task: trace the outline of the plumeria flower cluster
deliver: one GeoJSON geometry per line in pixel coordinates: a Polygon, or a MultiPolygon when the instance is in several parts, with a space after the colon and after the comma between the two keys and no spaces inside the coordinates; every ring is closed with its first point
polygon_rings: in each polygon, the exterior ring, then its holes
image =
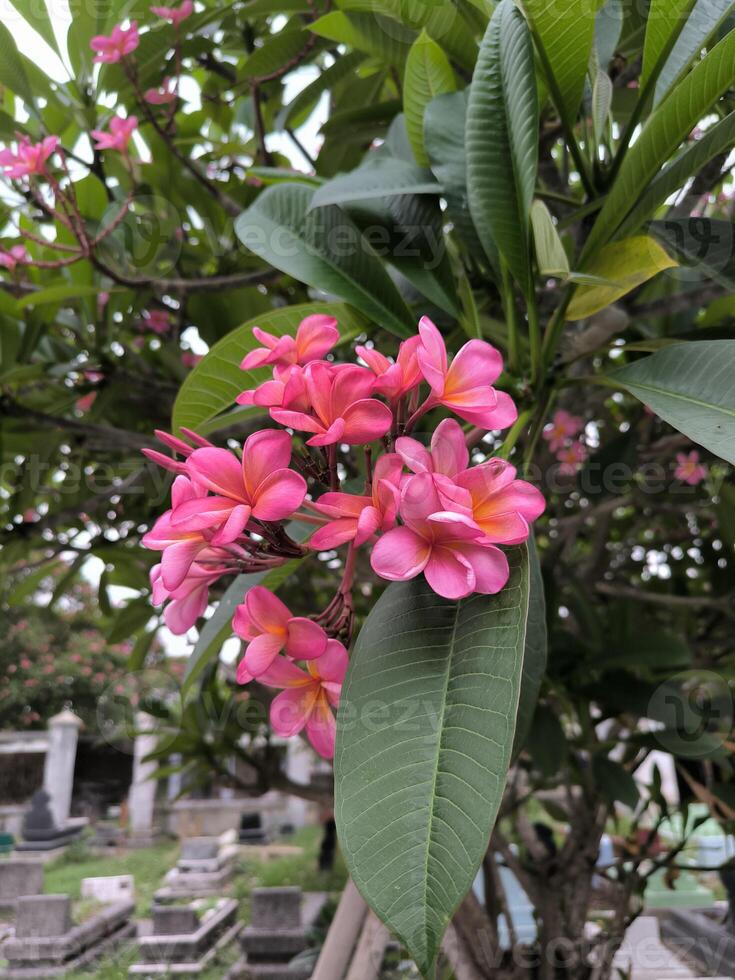
{"type": "Polygon", "coordinates": [[[587,449],[581,433],[584,428],[584,420],[564,410],[558,410],[553,416],[551,421],[545,428],[542,434],[549,447],[550,451],[555,455],[559,464],[559,473],[566,475],[574,475],[580,466],[587,458],[587,449]]]}
{"type": "Polygon", "coordinates": [[[368,345],[356,348],[361,363],[338,363],[331,354],[340,340],[337,321],[325,314],[305,317],[293,337],[252,330],[258,346],[246,355],[241,366],[245,372],[259,371],[257,386],[242,392],[237,402],[266,409],[274,426],[251,434],[239,451],[216,447],[192,431],[182,429],[182,437],[156,433],[174,456],[147,449],[146,456],[175,474],[170,507],[143,539],[146,546],[163,554],[152,572],[153,602],[166,605],[163,618],[174,632],[185,633],[207,608],[209,586],[223,575],[272,569],[303,554],[347,547],[342,580],[328,608],[308,617],[296,615],[263,585],[250,589],[234,616],[233,629],[246,645],[236,676],[241,684],[256,682],[282,690],[272,701],[271,722],[274,731],[287,737],[302,731],[325,758],[334,754],[334,714],[347,664],[353,617],[351,597],[358,549],[368,548],[373,571],[387,581],[405,581],[422,575],[435,593],[449,600],[502,591],[510,576],[505,547],[524,542],[546,503],[538,489],[518,478],[515,467],[503,458],[489,458],[472,465],[469,449],[489,430],[503,430],[518,417],[511,397],[494,387],[503,369],[501,355],[487,342],[471,339],[451,359],[440,331],[426,316],[420,321],[418,334],[402,343],[394,361],[368,345]],[[429,414],[437,423],[427,444],[416,437],[416,425],[429,414]],[[291,528],[305,523],[313,532],[305,543],[296,540],[291,528]],[[365,485],[356,493],[345,484],[360,470],[365,485]]]}

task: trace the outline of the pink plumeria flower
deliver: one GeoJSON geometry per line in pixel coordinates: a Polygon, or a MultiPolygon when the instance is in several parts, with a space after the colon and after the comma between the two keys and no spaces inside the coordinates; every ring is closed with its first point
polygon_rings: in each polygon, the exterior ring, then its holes
{"type": "Polygon", "coordinates": [[[356,365],[347,365],[336,373],[326,364],[317,361],[310,364],[303,375],[312,414],[285,409],[271,409],[271,417],[278,423],[298,430],[315,433],[306,443],[311,446],[327,446],[342,442],[352,445],[368,443],[382,437],[391,427],[393,416],[388,406],[369,397],[374,379],[371,372],[356,365]]]}
{"type": "Polygon", "coordinates": [[[553,416],[550,424],[544,429],[542,436],[549,444],[549,449],[554,453],[565,445],[568,440],[573,438],[584,428],[584,421],[579,417],[575,416],[564,410],[558,410],[553,416]]]}
{"type": "Polygon", "coordinates": [[[190,500],[174,510],[172,521],[173,527],[197,531],[217,527],[212,543],[216,545],[231,544],[241,534],[252,518],[263,521],[278,521],[291,516],[301,505],[306,495],[307,487],[304,478],[289,468],[293,441],[287,432],[264,430],[251,435],[243,445],[242,463],[229,450],[217,448],[196,449],[187,459],[185,465],[188,474],[196,483],[212,492],[214,496],[190,500]]]}
{"type": "Polygon", "coordinates": [[[376,376],[372,391],[383,395],[393,403],[403,397],[418,386],[423,378],[417,355],[422,339],[417,335],[401,343],[396,361],[392,361],[374,348],[363,346],[356,346],[356,352],[373,372],[376,376]]]}
{"type": "Polygon", "coordinates": [[[503,459],[492,459],[482,464],[468,469],[457,476],[457,484],[470,493],[473,520],[489,541],[499,544],[512,545],[526,541],[530,532],[530,524],[542,514],[545,508],[545,501],[542,493],[528,482],[516,479],[516,468],[503,459]]]}
{"type": "Polygon", "coordinates": [[[89,45],[97,54],[93,61],[97,63],[113,64],[118,62],[124,57],[135,51],[139,44],[139,35],[137,22],[133,21],[128,28],[124,28],[120,25],[116,25],[109,36],[99,35],[92,38],[89,45]]]}
{"type": "Polygon", "coordinates": [[[431,387],[431,394],[422,408],[424,412],[440,404],[472,424],[488,430],[507,428],[517,420],[517,410],[509,395],[492,387],[493,382],[500,376],[503,366],[502,358],[498,351],[488,343],[480,340],[471,340],[464,345],[449,364],[446,347],[440,332],[428,317],[424,316],[419,323],[421,345],[417,350],[418,361],[425,379],[431,387]]]}
{"type": "Polygon", "coordinates": [[[189,351],[184,351],[181,355],[181,361],[183,366],[189,369],[192,369],[198,365],[202,359],[202,355],[198,355],[189,351]]]}
{"type": "Polygon", "coordinates": [[[308,618],[293,616],[285,604],[269,590],[261,586],[253,586],[245,596],[244,602],[237,607],[232,623],[234,632],[248,643],[245,654],[238,667],[237,676],[238,683],[247,683],[251,680],[257,678],[270,668],[282,649],[291,660],[309,660],[321,657],[327,647],[327,635],[322,628],[308,618]]]}
{"type": "MultiPolygon", "coordinates": [[[[153,605],[157,606],[168,602],[163,614],[166,625],[174,635],[184,635],[204,613],[208,604],[208,593],[209,585],[218,579],[227,570],[227,566],[204,565],[195,561],[191,565],[182,583],[174,590],[167,589],[162,579],[162,565],[158,564],[152,568],[150,575],[153,605]]],[[[200,558],[211,557],[215,562],[218,556],[215,549],[200,552],[200,558]]]]}
{"type": "Polygon", "coordinates": [[[163,552],[160,571],[160,577],[164,587],[172,593],[178,590],[188,575],[193,562],[206,550],[210,548],[210,539],[201,530],[172,525],[172,515],[190,502],[204,501],[206,491],[185,476],[177,476],[173,483],[171,492],[172,508],[159,517],[152,528],[142,539],[143,546],[151,550],[163,552]]]}
{"type": "Polygon", "coordinates": [[[81,397],[75,402],[75,409],[81,413],[85,413],[90,410],[97,398],[99,392],[93,391],[81,397]]]}
{"type": "Polygon", "coordinates": [[[0,266],[12,271],[14,271],[18,265],[25,264],[30,261],[30,256],[25,247],[21,245],[15,245],[6,251],[0,251],[0,266]]]}
{"type": "Polygon", "coordinates": [[[0,165],[4,170],[5,176],[11,179],[17,179],[28,176],[43,176],[46,172],[46,163],[58,146],[60,141],[58,136],[48,136],[36,144],[32,143],[26,136],[19,140],[15,151],[8,147],[0,151],[0,165]]]}
{"type": "Polygon", "coordinates": [[[258,678],[259,683],[284,690],[272,700],[270,712],[270,722],[274,732],[283,737],[291,737],[305,729],[308,739],[317,752],[326,759],[333,759],[336,733],[336,720],[332,709],[338,706],[348,664],[348,656],[345,648],[339,641],[332,639],[327,642],[327,649],[318,659],[307,661],[307,673],[282,656],[277,658],[266,673],[258,678]]]}
{"type": "Polygon", "coordinates": [[[500,591],[509,579],[508,561],[500,549],[486,542],[482,531],[468,515],[444,510],[431,474],[423,473],[409,479],[402,490],[400,513],[405,525],[391,530],[381,537],[373,548],[371,561],[374,571],[381,577],[391,581],[410,580],[423,573],[427,582],[436,593],[448,599],[461,599],[473,593],[494,594],[500,591]]]}
{"type": "Polygon", "coordinates": [[[579,467],[586,459],[588,454],[585,445],[580,441],[576,441],[567,447],[563,448],[557,452],[556,457],[560,464],[558,470],[559,473],[565,475],[574,475],[578,471],[579,467]]]}
{"type": "Polygon", "coordinates": [[[194,7],[193,0],[184,0],[178,7],[156,6],[151,6],[150,9],[152,13],[161,18],[167,20],[172,24],[177,27],[194,12],[194,7]]]}
{"type": "MultiPolygon", "coordinates": [[[[141,450],[142,454],[161,467],[173,473],[185,475],[186,469],[183,463],[156,450],[146,449],[141,450]]],[[[194,451],[193,446],[169,433],[159,430],[154,430],[157,439],[186,460],[194,451]]],[[[202,448],[214,448],[212,443],[208,440],[189,429],[181,427],[182,434],[195,446],[202,448]]]]}
{"type": "Polygon", "coordinates": [[[463,430],[455,419],[445,419],[437,427],[432,436],[430,449],[425,448],[421,443],[411,437],[399,437],[396,441],[395,448],[407,467],[415,474],[428,473],[432,475],[436,489],[444,509],[471,514],[471,501],[468,493],[456,484],[456,477],[469,466],[469,455],[463,430]]]}
{"type": "Polygon", "coordinates": [[[705,480],[709,474],[709,470],[705,465],[700,463],[700,457],[698,451],[691,451],[688,453],[677,453],[676,457],[675,478],[692,486],[696,486],[705,480]]]}
{"type": "Polygon", "coordinates": [[[163,310],[153,310],[149,311],[144,311],[140,328],[149,330],[159,335],[163,335],[169,332],[171,324],[170,314],[163,310]]]}
{"type": "MultiPolygon", "coordinates": [[[[241,392],[236,399],[237,404],[271,408],[280,408],[308,414],[311,404],[307,390],[304,367],[293,365],[287,368],[274,367],[273,378],[264,382],[256,388],[241,392]]],[[[335,374],[340,366],[322,362],[331,373],[335,374]]]]}
{"type": "Polygon", "coordinates": [[[102,130],[92,130],[91,135],[95,141],[94,148],[99,151],[106,150],[113,150],[127,156],[129,142],[138,125],[137,117],[133,115],[126,118],[117,115],[112,117],[109,126],[109,133],[102,130]]]}
{"type": "Polygon", "coordinates": [[[166,77],[159,88],[151,88],[146,90],[143,97],[146,102],[153,105],[161,105],[170,104],[177,99],[176,80],[170,77],[166,77]]]}
{"type": "Polygon", "coordinates": [[[356,547],[365,543],[378,531],[387,531],[395,525],[400,499],[400,488],[403,460],[396,454],[385,454],[378,459],[374,470],[370,496],[335,492],[330,492],[321,496],[314,506],[317,511],[331,518],[331,522],[315,532],[308,543],[314,550],[330,550],[351,540],[356,547]]]}
{"type": "Polygon", "coordinates": [[[249,370],[267,365],[284,368],[294,365],[304,366],[313,361],[321,359],[336,345],[340,337],[335,318],[321,314],[314,314],[302,320],[297,330],[295,338],[288,335],[277,337],[254,326],[252,333],[263,345],[247,354],[240,365],[243,370],[249,370]]]}

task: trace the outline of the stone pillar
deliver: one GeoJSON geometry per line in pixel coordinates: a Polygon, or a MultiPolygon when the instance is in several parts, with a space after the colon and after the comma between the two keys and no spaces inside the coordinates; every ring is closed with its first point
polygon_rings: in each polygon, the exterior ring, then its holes
{"type": "Polygon", "coordinates": [[[43,787],[50,796],[50,809],[57,827],[64,828],[69,817],[71,805],[78,736],[84,722],[71,710],[65,710],[50,719],[48,724],[49,742],[45,758],[43,787]]]}
{"type": "Polygon", "coordinates": [[[135,738],[132,783],[128,795],[129,825],[130,836],[143,840],[152,838],[154,810],[157,782],[153,777],[158,767],[156,761],[143,761],[148,754],[155,750],[158,740],[154,733],[155,719],[150,715],[140,712],[136,715],[136,726],[139,733],[135,738]]]}
{"type": "MultiPolygon", "coordinates": [[[[312,750],[300,739],[294,738],[288,741],[286,750],[285,771],[287,776],[294,782],[307,786],[311,781],[313,762],[312,750]]],[[[307,801],[295,796],[289,795],[286,806],[287,819],[297,829],[306,825],[311,807],[307,801]]]]}

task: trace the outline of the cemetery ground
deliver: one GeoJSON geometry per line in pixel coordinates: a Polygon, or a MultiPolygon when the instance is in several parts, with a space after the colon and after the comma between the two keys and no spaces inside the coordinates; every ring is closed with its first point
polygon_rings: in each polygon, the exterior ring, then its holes
{"type": "MultiPolygon", "coordinates": [[[[166,841],[150,847],[101,854],[90,849],[83,839],[70,845],[65,854],[44,866],[44,894],[68,894],[72,900],[75,920],[81,922],[95,911],[95,902],[80,897],[82,878],[132,874],[135,881],[135,917],[140,920],[150,917],[154,894],[163,884],[165,874],[175,865],[180,851],[179,842],[166,841]]],[[[328,893],[337,899],[346,881],[346,870],[338,854],[332,871],[318,871],[317,863],[322,827],[309,826],[288,837],[287,843],[302,848],[302,853],[264,859],[257,851],[240,853],[230,894],[239,901],[239,918],[250,921],[250,894],[254,888],[297,885],[305,891],[328,893]]],[[[127,980],[129,966],[136,961],[136,946],[133,942],[77,972],[67,974],[67,980],[127,980]]],[[[199,975],[202,980],[220,980],[237,959],[239,952],[235,944],[224,950],[211,967],[199,975]]],[[[335,905],[328,901],[325,912],[335,905]]],[[[5,917],[10,922],[13,918],[11,913],[5,917]]],[[[4,919],[0,913],[0,927],[4,919]]]]}

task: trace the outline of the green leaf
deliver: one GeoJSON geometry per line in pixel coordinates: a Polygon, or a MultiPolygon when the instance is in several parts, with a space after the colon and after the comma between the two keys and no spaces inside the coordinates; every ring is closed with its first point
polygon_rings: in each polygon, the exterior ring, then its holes
{"type": "Polygon", "coordinates": [[[607,68],[614,55],[620,40],[624,18],[624,13],[622,0],[608,0],[597,12],[595,24],[595,40],[599,65],[604,69],[607,68]]]}
{"type": "MultiPolygon", "coordinates": [[[[368,324],[360,315],[345,304],[321,302],[297,305],[268,311],[252,318],[217,342],[189,374],[180,389],[174,405],[172,423],[174,431],[178,432],[182,426],[199,431],[202,426],[235,404],[235,399],[241,391],[255,387],[272,375],[268,367],[243,372],[239,366],[245,355],[260,344],[252,335],[252,327],[257,326],[277,336],[288,334],[294,335],[299,324],[305,317],[315,314],[331,315],[337,318],[343,341],[359,333],[368,324]]],[[[221,416],[221,425],[230,425],[231,415],[221,416]]],[[[206,432],[215,431],[210,425],[206,432]]]]}
{"type": "MultiPolygon", "coordinates": [[[[274,591],[300,566],[303,559],[294,559],[281,566],[268,572],[244,574],[237,576],[220,600],[213,614],[204,624],[196,644],[188,660],[182,684],[182,698],[187,695],[208,664],[218,657],[225,641],[233,635],[232,620],[237,606],[242,603],[245,595],[253,586],[261,584],[274,591]]],[[[289,525],[288,530],[294,540],[303,541],[310,534],[312,529],[294,522],[289,525]]]]}
{"type": "Polygon", "coordinates": [[[597,74],[593,88],[592,106],[594,139],[597,144],[602,142],[611,111],[613,95],[613,84],[607,72],[600,70],[597,74]]]}
{"type": "Polygon", "coordinates": [[[636,232],[671,195],[683,187],[691,177],[696,175],[713,158],[730,150],[735,143],[735,112],[734,111],[707,130],[703,136],[692,143],[669,165],[658,174],[649,184],[633,209],[616,233],[621,237],[625,237],[636,232]]]}
{"type": "MultiPolygon", "coordinates": [[[[465,139],[465,131],[467,108],[467,89],[439,96],[427,106],[424,119],[424,140],[433,173],[442,187],[447,206],[447,213],[467,247],[478,258],[483,252],[469,209],[467,183],[467,169],[465,139]]],[[[492,251],[491,264],[495,270],[499,263],[498,254],[489,230],[484,228],[485,249],[492,251]]]]}
{"type": "Polygon", "coordinates": [[[17,308],[22,309],[38,306],[58,303],[73,306],[75,300],[98,295],[100,290],[98,286],[70,285],[53,286],[25,295],[17,301],[17,308]]]}
{"type": "Polygon", "coordinates": [[[38,33],[55,52],[60,55],[58,44],[46,4],[43,0],[10,0],[11,4],[21,15],[38,33]]]}
{"type": "Polygon", "coordinates": [[[647,20],[642,69],[639,81],[641,89],[645,88],[651,77],[658,70],[660,61],[668,55],[696,0],[651,0],[647,20]]]}
{"type": "Polygon", "coordinates": [[[340,56],[330,67],[323,70],[317,78],[300,90],[296,96],[285,106],[278,117],[277,124],[279,128],[285,126],[302,123],[316,106],[323,92],[330,90],[343,79],[352,75],[365,59],[365,54],[358,51],[351,51],[340,56]]]}
{"type": "Polygon", "coordinates": [[[735,257],[733,253],[733,239],[735,235],[735,225],[730,221],[712,219],[690,218],[678,219],[674,218],[658,222],[650,222],[649,231],[670,250],[680,257],[683,265],[694,269],[708,278],[721,284],[731,291],[735,291],[735,257]]]}
{"type": "Polygon", "coordinates": [[[540,200],[535,200],[532,205],[531,218],[538,268],[541,274],[565,279],[570,270],[567,255],[558,233],[552,217],[546,205],[540,200]]]}
{"type": "Polygon", "coordinates": [[[530,589],[525,646],[521,684],[512,755],[514,759],[523,748],[535,713],[542,680],[546,669],[548,644],[546,618],[546,606],[543,582],[538,554],[534,538],[530,536],[528,544],[528,553],[530,570],[529,585],[530,589]]]}
{"type": "Polygon", "coordinates": [[[594,254],[607,241],[611,239],[665,162],[711,107],[735,80],[735,31],[732,31],[702,60],[650,117],[637,140],[628,151],[588,239],[582,256],[583,260],[594,254]]]}
{"type": "Polygon", "coordinates": [[[337,206],[328,206],[309,211],[314,190],[299,184],[268,187],[235,222],[236,233],[244,245],[271,265],[315,288],[336,294],[399,336],[408,337],[414,328],[413,318],[380,260],[352,220],[337,206]]]}
{"type": "Polygon", "coordinates": [[[583,94],[584,84],[595,35],[596,5],[588,0],[523,0],[523,5],[534,33],[549,87],[561,116],[570,126],[574,124],[583,94]]]}
{"type": "Polygon", "coordinates": [[[348,14],[341,11],[332,11],[311,24],[311,30],[318,35],[375,56],[393,65],[401,65],[405,62],[410,46],[415,38],[416,33],[379,14],[358,13],[354,12],[348,14]]]}
{"type": "Polygon", "coordinates": [[[604,798],[611,804],[619,801],[633,809],[637,804],[640,796],[637,785],[632,775],[617,762],[597,753],[592,758],[592,770],[593,776],[604,798]]]}
{"type": "Polygon", "coordinates": [[[527,293],[531,287],[529,252],[529,221],[538,164],[538,108],[531,38],[523,16],[511,0],[503,0],[496,9],[482,43],[470,90],[467,116],[466,133],[469,204],[474,223],[486,252],[491,261],[497,247],[522,289],[527,293]]]}
{"type": "Polygon", "coordinates": [[[511,755],[523,657],[529,599],[529,565],[525,546],[509,551],[512,573],[508,585],[496,596],[476,595],[456,603],[439,598],[422,579],[390,585],[365,621],[353,653],[339,709],[335,763],[335,814],[340,840],[353,881],[376,913],[403,941],[424,976],[431,971],[448,921],[471,885],[486,850],[502,796],[511,755]]]}
{"type": "Polygon", "coordinates": [[[0,21],[0,85],[6,86],[16,95],[22,98],[28,107],[34,107],[33,94],[16,45],[11,33],[5,25],[0,21]]]}
{"type": "Polygon", "coordinates": [[[640,236],[606,245],[583,272],[608,281],[603,285],[578,285],[565,317],[570,321],[583,319],[610,305],[663,270],[677,266],[677,262],[668,255],[655,239],[647,236],[640,236]]]}
{"type": "Polygon", "coordinates": [[[442,187],[432,178],[431,172],[420,168],[414,164],[388,155],[380,150],[367,155],[366,162],[352,172],[338,176],[320,186],[311,198],[310,209],[349,202],[378,199],[399,195],[428,194],[439,195],[442,187]]]}
{"type": "Polygon", "coordinates": [[[412,147],[416,161],[420,167],[429,167],[429,158],[424,143],[424,117],[426,108],[434,97],[454,91],[456,87],[454,73],[448,59],[439,45],[423,30],[412,46],[406,61],[403,90],[403,101],[408,137],[412,147]]]}
{"type": "MultiPolygon", "coordinates": [[[[700,53],[711,37],[715,36],[719,26],[735,7],[733,0],[696,0],[686,23],[680,32],[657,81],[654,99],[654,105],[660,103],[682,75],[688,66],[700,53]]],[[[679,3],[682,0],[664,0],[664,4],[679,3]]]]}
{"type": "Polygon", "coordinates": [[[675,344],[613,372],[609,377],[637,397],[668,423],[702,446],[731,463],[735,464],[735,387],[732,382],[735,372],[735,340],[719,340],[675,344]]]}
{"type": "Polygon", "coordinates": [[[543,775],[549,777],[558,773],[562,766],[567,752],[567,740],[562,726],[556,714],[548,707],[540,704],[533,717],[526,747],[534,765],[543,775]]]}
{"type": "Polygon", "coordinates": [[[267,36],[262,45],[254,50],[246,60],[243,66],[238,73],[240,78],[247,79],[270,75],[298,56],[304,50],[308,36],[307,32],[301,28],[284,30],[275,35],[267,36]]]}

